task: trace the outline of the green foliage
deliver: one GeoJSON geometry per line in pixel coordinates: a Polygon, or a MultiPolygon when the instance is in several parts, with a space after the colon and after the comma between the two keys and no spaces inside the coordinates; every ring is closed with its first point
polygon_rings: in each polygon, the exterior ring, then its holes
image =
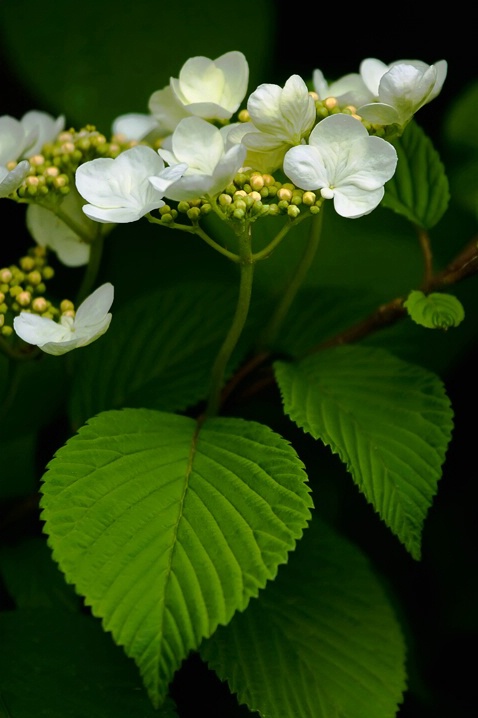
{"type": "Polygon", "coordinates": [[[303,465],[290,446],[266,426],[235,419],[212,419],[200,428],[193,419],[165,413],[133,409],[104,413],[89,422],[54,457],[44,478],[42,510],[53,554],[69,581],[73,582],[119,645],[137,662],[153,703],[158,707],[166,698],[168,686],[181,661],[220,625],[228,622],[236,610],[244,610],[249,601],[274,576],[308,523],[310,502],[303,465]]]}
{"type": "Polygon", "coordinates": [[[404,216],[411,222],[424,229],[430,229],[436,225],[443,215],[447,208],[449,200],[449,191],[448,182],[443,165],[437,152],[434,148],[430,140],[419,126],[413,120],[407,127],[400,139],[394,142],[398,156],[398,163],[395,175],[387,184],[383,205],[404,216]]]}
{"type": "Polygon", "coordinates": [[[449,328],[458,326],[465,318],[465,313],[462,304],[457,298],[452,295],[440,293],[433,293],[426,295],[422,291],[414,290],[409,295],[404,305],[413,321],[422,326],[428,328],[445,330],[449,328]]]}
{"type": "MultiPolygon", "coordinates": [[[[71,397],[70,413],[74,426],[80,426],[90,417],[101,411],[125,406],[152,408],[168,411],[181,411],[197,403],[208,392],[210,367],[230,322],[237,291],[232,284],[219,281],[211,282],[193,281],[176,284],[173,288],[158,289],[131,301],[117,311],[111,327],[101,344],[93,344],[82,358],[78,360],[71,397]],[[108,363],[100,361],[105,352],[112,358],[108,363]],[[199,323],[196,310],[199,305],[202,315],[199,323]]],[[[245,347],[242,343],[233,360],[236,367],[245,347]]]]}
{"type": "Polygon", "coordinates": [[[435,494],[452,428],[452,411],[442,383],[435,375],[393,357],[383,350],[351,346],[332,349],[294,363],[276,362],[275,373],[281,392],[285,411],[298,426],[330,447],[346,465],[357,485],[384,521],[403,543],[414,558],[419,559],[423,522],[435,494]]]}
{"type": "Polygon", "coordinates": [[[277,580],[265,588],[258,600],[253,600],[247,612],[236,615],[227,627],[222,627],[201,646],[201,655],[238,696],[239,700],[261,715],[282,718],[328,718],[332,716],[392,718],[401,702],[405,685],[405,647],[401,629],[387,596],[368,561],[357,549],[335,533],[315,517],[287,566],[280,568],[277,580]]]}
{"type": "MultiPolygon", "coordinates": [[[[104,281],[115,285],[112,325],[99,340],[62,358],[25,347],[10,328],[14,291],[6,281],[0,287],[0,524],[0,640],[0,718],[177,718],[221,712],[229,718],[395,718],[411,694],[436,718],[460,713],[460,702],[445,714],[420,671],[420,630],[415,637],[408,622],[417,601],[416,589],[433,559],[436,572],[447,562],[454,603],[452,622],[466,630],[477,623],[473,600],[460,595],[460,577],[470,572],[465,551],[458,549],[464,518],[460,495],[454,502],[455,519],[440,526],[433,511],[453,432],[463,430],[448,395],[448,380],[476,338],[476,270],[477,146],[476,82],[449,111],[440,154],[414,119],[395,143],[399,163],[379,208],[357,220],[339,216],[318,191],[311,207],[281,173],[264,177],[260,204],[272,201],[282,181],[280,205],[251,221],[221,214],[220,199],[195,198],[187,213],[175,203],[137,223],[118,225],[88,267],[66,268],[54,257],[55,276],[45,293],[53,304],[104,281]],[[195,701],[200,692],[187,673],[196,657],[205,662],[215,681],[208,710],[195,701]],[[236,703],[230,712],[215,700],[221,686],[236,703]],[[310,258],[312,227],[321,226],[320,242],[310,258]],[[254,263],[253,255],[270,247],[270,255],[254,263]],[[191,695],[192,714],[183,706],[191,695]]],[[[250,63],[250,91],[265,80],[285,84],[273,55],[275,26],[285,20],[272,2],[259,3],[247,12],[211,1],[170,6],[147,0],[139,8],[86,0],[74,13],[69,6],[21,0],[0,3],[2,49],[17,74],[13,81],[44,110],[66,115],[67,128],[91,123],[108,136],[113,119],[125,112],[147,112],[150,93],[167,85],[189,57],[242,50],[250,63]]],[[[6,232],[0,269],[17,261],[19,234],[6,232]]],[[[439,617],[444,596],[434,586],[423,603],[439,617]]],[[[50,180],[60,166],[71,185],[75,178],[63,156],[55,155],[50,180]]],[[[21,204],[36,196],[33,182],[32,195],[10,196],[21,204]]],[[[317,101],[318,119],[329,111],[317,101]]],[[[457,482],[465,472],[448,470],[457,482]]]]}
{"type": "Polygon", "coordinates": [[[73,21],[70,6],[46,2],[41,6],[34,0],[22,0],[14,3],[0,2],[0,17],[1,39],[11,56],[20,81],[37,99],[37,105],[67,115],[67,125],[81,126],[94,120],[99,131],[108,133],[114,119],[119,115],[132,112],[147,113],[150,94],[166,86],[189,56],[202,55],[215,58],[232,49],[239,49],[246,53],[251,67],[251,85],[256,86],[264,71],[265,60],[270,53],[275,15],[271,2],[261,2],[254,7],[254,21],[251,25],[249,16],[238,13],[232,23],[228,13],[218,12],[215,0],[204,0],[199,11],[196,3],[187,0],[182,3],[180,19],[174,4],[159,3],[155,0],[141,0],[141,6],[132,18],[131,5],[122,5],[112,0],[102,0],[101,5],[95,0],[84,0],[73,21]],[[181,42],[164,42],[165,32],[181,38],[181,42]],[[65,47],[68,51],[68,62],[62,62],[61,53],[65,47]],[[34,63],[28,48],[37,47],[34,63]],[[41,47],[37,44],[41,27],[41,47]],[[204,35],[209,38],[205,46],[204,35]]]}

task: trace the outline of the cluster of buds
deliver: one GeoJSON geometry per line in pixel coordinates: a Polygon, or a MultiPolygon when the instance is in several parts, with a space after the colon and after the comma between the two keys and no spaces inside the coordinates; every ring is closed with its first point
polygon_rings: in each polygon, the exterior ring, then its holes
{"type": "MultiPolygon", "coordinates": [[[[60,132],[52,141],[43,145],[41,152],[29,157],[30,169],[29,173],[17,189],[16,194],[20,200],[37,201],[47,206],[58,204],[69,191],[75,172],[80,165],[87,161],[101,157],[108,157],[113,158],[136,143],[125,139],[121,144],[116,140],[109,141],[92,126],[88,126],[78,131],[72,129],[60,132]]],[[[15,162],[6,166],[9,170],[13,169],[15,162]]]]}
{"type": "Polygon", "coordinates": [[[48,263],[46,249],[38,246],[29,250],[28,254],[20,258],[18,264],[0,268],[0,332],[5,338],[13,335],[13,319],[22,311],[28,311],[43,317],[56,320],[62,315],[74,316],[74,304],[68,300],[63,300],[58,306],[54,306],[50,300],[46,298],[46,284],[54,275],[54,269],[48,263]]]}
{"type": "MultiPolygon", "coordinates": [[[[249,66],[243,53],[234,50],[213,60],[203,57],[190,58],[169,85],[151,94],[148,114],[131,113],[115,119],[110,140],[91,124],[79,130],[65,130],[64,116],[56,118],[34,110],[18,120],[6,115],[0,118],[0,195],[28,205],[27,226],[35,241],[57,253],[59,260],[68,266],[80,266],[90,262],[92,246],[118,224],[134,222],[144,217],[163,225],[195,231],[201,219],[212,212],[231,223],[234,232],[243,232],[246,226],[264,216],[283,216],[292,221],[319,213],[325,201],[332,201],[336,213],[351,220],[367,215],[379,205],[399,160],[391,139],[402,133],[417,111],[440,93],[448,69],[444,59],[431,66],[417,60],[386,64],[374,58],[364,59],[358,71],[329,84],[319,69],[314,70],[311,84],[294,74],[282,86],[264,82],[250,94],[242,110],[249,81],[249,66]]],[[[113,295],[112,285],[105,285],[80,306],[76,315],[68,301],[55,308],[43,295],[50,270],[41,245],[19,261],[19,266],[0,270],[0,326],[4,337],[13,332],[50,353],[60,353],[88,343],[108,329],[113,295]],[[100,317],[92,319],[91,310],[100,317]]]]}

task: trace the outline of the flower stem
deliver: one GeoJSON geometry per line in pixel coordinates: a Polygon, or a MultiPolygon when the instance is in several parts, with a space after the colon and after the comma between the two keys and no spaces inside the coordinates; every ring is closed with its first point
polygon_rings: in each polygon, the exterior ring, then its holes
{"type": "Polygon", "coordinates": [[[269,348],[274,342],[277,336],[285,318],[310,268],[316,253],[320,239],[323,220],[323,209],[314,217],[305,250],[301,258],[294,274],[263,333],[259,343],[259,349],[269,348]]]}
{"type": "Polygon", "coordinates": [[[210,390],[206,408],[201,420],[215,416],[219,412],[221,401],[221,394],[224,384],[225,373],[227,365],[240,337],[246,322],[250,305],[253,279],[254,265],[251,248],[250,226],[239,238],[240,268],[240,279],[239,294],[235,312],[230,329],[219,351],[212,368],[210,390]]]}
{"type": "Polygon", "coordinates": [[[76,299],[76,308],[87,297],[95,283],[101,261],[103,250],[104,240],[101,232],[101,228],[99,226],[95,240],[90,244],[90,255],[88,264],[80,287],[76,299]]]}

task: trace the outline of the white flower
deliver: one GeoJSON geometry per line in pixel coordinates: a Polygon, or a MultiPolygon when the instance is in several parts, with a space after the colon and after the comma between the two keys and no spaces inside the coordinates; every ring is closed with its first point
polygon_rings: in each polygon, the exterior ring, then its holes
{"type": "Polygon", "coordinates": [[[23,156],[28,157],[40,153],[45,144],[55,139],[59,133],[64,129],[65,123],[65,117],[62,115],[56,119],[47,113],[39,111],[33,110],[26,113],[21,119],[21,123],[24,128],[26,133],[34,135],[37,138],[33,145],[29,146],[23,156]]]}
{"type": "Polygon", "coordinates": [[[83,212],[93,220],[105,223],[123,223],[134,222],[153,210],[164,206],[163,196],[167,187],[181,176],[187,165],[178,165],[173,168],[166,168],[160,156],[150,147],[139,145],[125,151],[115,158],[98,158],[80,165],[76,172],[76,185],[79,192],[89,204],[83,205],[83,212]],[[162,191],[155,189],[147,178],[152,175],[157,175],[161,180],[162,191]]]}
{"type": "Polygon", "coordinates": [[[63,200],[60,207],[62,219],[53,211],[38,204],[29,204],[26,214],[26,221],[27,227],[34,240],[41,246],[46,246],[57,254],[59,260],[66,266],[75,267],[86,265],[89,260],[91,243],[96,239],[99,229],[103,236],[116,225],[99,224],[86,216],[82,209],[84,201],[72,185],[69,192],[63,200]]]}
{"type": "Polygon", "coordinates": [[[46,353],[54,355],[61,355],[76,348],[86,346],[94,341],[106,332],[110,324],[112,316],[109,312],[114,296],[114,289],[110,283],[106,283],[94,291],[79,307],[74,318],[62,315],[59,322],[23,310],[14,320],[14,330],[19,337],[29,344],[36,345],[46,353]]]}
{"type": "MultiPolygon", "coordinates": [[[[243,165],[246,149],[243,145],[237,144],[226,150],[225,143],[228,131],[227,127],[220,130],[208,122],[197,117],[191,117],[181,120],[172,136],[172,150],[159,149],[158,154],[173,168],[183,162],[188,166],[180,180],[163,190],[165,195],[170,199],[177,201],[197,198],[206,195],[212,197],[223,191],[243,165]]],[[[150,176],[150,183],[160,191],[164,189],[161,178],[150,176]]]]}
{"type": "Polygon", "coordinates": [[[325,199],[333,199],[335,209],[339,215],[350,218],[357,218],[370,213],[380,202],[384,194],[384,185],[394,174],[397,162],[397,154],[392,145],[381,138],[370,136],[360,121],[349,115],[336,114],[328,117],[317,124],[309,138],[309,145],[295,146],[287,152],[284,161],[284,171],[294,184],[304,190],[318,190],[325,199]]]}
{"type": "Polygon", "coordinates": [[[28,175],[30,170],[30,164],[27,160],[23,160],[13,169],[9,171],[6,167],[0,166],[0,198],[4,198],[7,197],[17,189],[28,175]]]}
{"type": "Polygon", "coordinates": [[[144,113],[129,113],[120,116],[115,119],[112,125],[112,132],[114,136],[121,136],[128,140],[140,141],[154,134],[158,129],[158,122],[152,115],[144,113]]]}
{"type": "Polygon", "coordinates": [[[16,161],[21,158],[27,158],[39,153],[46,142],[51,142],[64,127],[65,119],[62,115],[56,119],[46,113],[34,110],[26,113],[20,121],[8,115],[0,116],[0,165],[4,165],[11,161],[16,161]]]}
{"type": "Polygon", "coordinates": [[[247,165],[264,172],[273,172],[281,166],[284,155],[289,148],[302,143],[316,122],[316,114],[315,103],[309,92],[306,84],[300,76],[294,74],[286,82],[283,88],[274,84],[261,84],[249,97],[247,107],[251,122],[230,131],[228,137],[229,142],[242,142],[248,149],[246,160],[247,165]]]}
{"type": "Polygon", "coordinates": [[[360,73],[366,85],[377,101],[367,103],[359,107],[357,111],[364,119],[376,124],[396,124],[403,127],[410,121],[415,113],[424,105],[428,103],[440,93],[447,73],[447,61],[441,60],[433,65],[428,65],[420,60],[409,60],[397,61],[388,66],[374,58],[368,58],[361,63],[360,73]]]}
{"type": "Polygon", "coordinates": [[[181,119],[190,116],[194,116],[209,120],[228,120],[238,109],[246,94],[249,77],[249,68],[245,56],[240,51],[232,51],[222,55],[214,60],[201,56],[189,58],[180,70],[179,78],[171,78],[168,86],[153,93],[149,101],[149,110],[156,119],[164,135],[172,133],[181,119]]]}
{"type": "Polygon", "coordinates": [[[330,97],[335,98],[342,107],[346,105],[353,105],[356,107],[374,99],[374,97],[365,84],[363,79],[359,73],[350,73],[329,84],[320,69],[315,69],[313,73],[313,83],[314,89],[320,99],[324,100],[330,97]]]}

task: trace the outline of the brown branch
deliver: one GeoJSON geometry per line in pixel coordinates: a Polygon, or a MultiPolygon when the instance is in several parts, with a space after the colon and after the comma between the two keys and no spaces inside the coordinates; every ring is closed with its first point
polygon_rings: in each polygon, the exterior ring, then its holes
{"type": "MultiPolygon", "coordinates": [[[[333,347],[356,342],[385,327],[390,326],[408,315],[403,305],[406,297],[397,297],[379,307],[367,317],[343,331],[309,349],[305,355],[309,355],[333,347]]],[[[454,259],[447,265],[445,269],[431,276],[425,276],[421,291],[429,292],[446,288],[463,280],[468,277],[478,273],[478,237],[474,237],[454,259]]],[[[224,400],[228,398],[241,382],[259,366],[261,370],[261,374],[256,381],[241,391],[238,398],[243,400],[252,396],[274,383],[274,377],[270,363],[274,355],[270,352],[262,352],[248,361],[231,380],[226,386],[223,393],[224,400]],[[269,366],[264,366],[268,360],[269,366]]]]}

